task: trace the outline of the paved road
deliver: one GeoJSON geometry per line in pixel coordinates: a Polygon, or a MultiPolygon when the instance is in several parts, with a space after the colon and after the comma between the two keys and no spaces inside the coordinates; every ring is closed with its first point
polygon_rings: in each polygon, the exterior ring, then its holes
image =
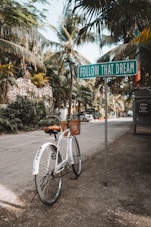
{"type": "MultiPolygon", "coordinates": [[[[95,153],[101,151],[99,150],[104,149],[105,143],[105,130],[104,121],[100,122],[96,121],[92,121],[92,122],[88,124],[84,124],[82,127],[81,134],[82,135],[78,136],[78,140],[80,145],[81,152],[83,155],[84,160],[85,158],[90,156],[95,153]]],[[[107,126],[107,136],[108,144],[112,143],[115,139],[120,137],[120,136],[124,134],[131,128],[132,124],[132,118],[120,118],[116,119],[112,119],[108,120],[107,126]]]]}
{"type": "MultiPolygon", "coordinates": [[[[8,191],[15,194],[12,195],[20,195],[25,191],[29,189],[34,189],[34,183],[32,174],[32,170],[33,160],[36,152],[42,143],[48,142],[52,138],[41,130],[42,131],[37,131],[25,133],[21,133],[16,135],[1,135],[0,138],[0,203],[4,198],[4,192],[8,191]]],[[[80,146],[82,156],[83,160],[87,159],[88,157],[104,148],[104,122],[94,121],[90,123],[82,123],[81,129],[81,133],[78,137],[77,135],[80,146]]],[[[110,143],[130,129],[132,122],[132,118],[121,118],[114,120],[108,120],[108,144],[110,143]]],[[[9,195],[5,196],[9,199],[9,195]]]]}

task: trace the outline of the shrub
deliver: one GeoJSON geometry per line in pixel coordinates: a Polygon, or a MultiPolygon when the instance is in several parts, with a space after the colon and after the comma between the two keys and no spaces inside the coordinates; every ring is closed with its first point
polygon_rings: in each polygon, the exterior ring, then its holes
{"type": "Polygon", "coordinates": [[[26,131],[38,129],[47,125],[50,125],[50,121],[51,120],[46,117],[46,109],[44,103],[41,101],[36,103],[29,99],[18,96],[15,102],[9,104],[7,108],[5,109],[0,108],[0,132],[15,132],[19,130],[26,130],[26,131]]]}
{"type": "Polygon", "coordinates": [[[9,108],[11,112],[12,110],[12,114],[14,114],[15,118],[17,118],[21,119],[23,125],[29,125],[34,123],[35,118],[36,114],[36,110],[34,102],[25,97],[26,98],[20,97],[22,96],[17,96],[17,97],[16,101],[8,105],[8,110],[9,108]]]}

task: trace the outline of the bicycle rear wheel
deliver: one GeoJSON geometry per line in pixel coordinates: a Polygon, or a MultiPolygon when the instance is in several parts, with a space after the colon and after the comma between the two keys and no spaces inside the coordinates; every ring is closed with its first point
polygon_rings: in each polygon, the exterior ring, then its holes
{"type": "MultiPolygon", "coordinates": [[[[59,174],[56,176],[54,176],[54,172],[55,164],[56,160],[57,150],[56,146],[52,145],[53,144],[48,144],[47,146],[43,148],[43,150],[39,163],[39,171],[37,175],[35,175],[35,181],[36,189],[38,193],[40,200],[45,204],[50,206],[56,202],[60,194],[61,190],[62,181],[61,179],[61,175],[59,174]]],[[[58,159],[58,163],[60,163],[62,159],[60,154],[59,152],[58,159]]]]}
{"type": "Polygon", "coordinates": [[[77,178],[81,173],[82,168],[81,167],[81,155],[79,145],[76,137],[74,136],[72,136],[72,152],[73,156],[74,164],[72,164],[73,173],[74,173],[77,178]]]}

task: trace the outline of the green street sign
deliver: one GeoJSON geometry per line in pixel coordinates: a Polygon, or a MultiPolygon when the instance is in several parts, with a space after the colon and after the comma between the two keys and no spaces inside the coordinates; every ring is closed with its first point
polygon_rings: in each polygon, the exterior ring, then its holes
{"type": "Polygon", "coordinates": [[[105,62],[96,64],[82,65],[78,67],[78,78],[81,79],[88,79],[97,77],[116,76],[129,76],[136,75],[138,70],[137,61],[135,60],[129,60],[125,61],[121,61],[105,62]]]}

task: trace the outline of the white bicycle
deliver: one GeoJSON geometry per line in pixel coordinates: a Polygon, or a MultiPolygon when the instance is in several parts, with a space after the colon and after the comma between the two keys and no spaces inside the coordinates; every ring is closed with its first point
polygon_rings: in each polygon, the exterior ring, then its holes
{"type": "MultiPolygon", "coordinates": [[[[80,134],[80,120],[70,120],[66,122],[60,122],[60,125],[47,126],[44,130],[47,133],[53,134],[55,139],[55,143],[48,142],[43,144],[37,152],[34,159],[33,168],[33,175],[35,176],[35,180],[36,190],[38,194],[40,199],[44,204],[48,205],[52,205],[56,202],[59,197],[61,191],[62,183],[62,178],[68,171],[71,166],[76,180],[81,173],[81,157],[79,145],[77,139],[74,135],[80,134]]],[[[56,116],[52,116],[54,117],[59,118],[56,116]]]]}

